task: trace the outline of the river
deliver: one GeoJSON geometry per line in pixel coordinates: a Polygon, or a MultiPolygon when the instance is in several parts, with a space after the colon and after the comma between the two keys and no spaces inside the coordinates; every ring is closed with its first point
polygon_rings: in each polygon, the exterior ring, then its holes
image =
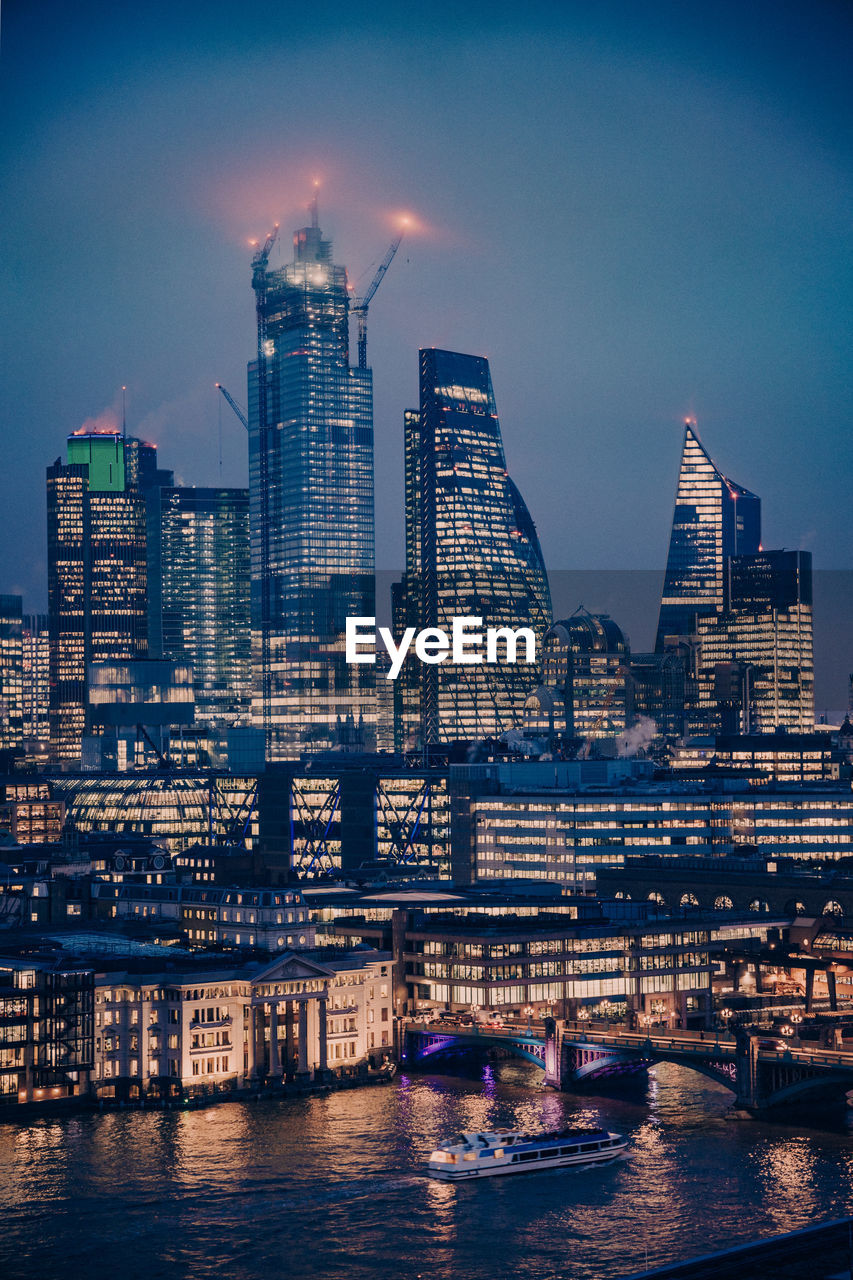
{"type": "Polygon", "coordinates": [[[193,1112],[119,1112],[0,1124],[0,1274],[7,1280],[177,1280],[215,1277],[219,1280],[323,1280],[341,1275],[353,1280],[495,1280],[599,1280],[853,1212],[853,1136],[848,1131],[730,1120],[731,1094],[676,1064],[661,1064],[632,1095],[602,1097],[545,1092],[533,1065],[481,1063],[446,1075],[401,1074],[391,1084],[298,1099],[229,1104],[193,1112]],[[465,1128],[560,1127],[566,1124],[601,1124],[631,1137],[630,1154],[611,1167],[497,1177],[462,1186],[431,1182],[422,1176],[423,1162],[435,1143],[465,1128]]]}

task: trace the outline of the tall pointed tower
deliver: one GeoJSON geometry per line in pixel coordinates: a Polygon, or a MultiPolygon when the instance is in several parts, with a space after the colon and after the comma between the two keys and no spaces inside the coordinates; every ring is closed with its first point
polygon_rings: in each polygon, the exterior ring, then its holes
{"type": "Polygon", "coordinates": [[[757,553],[760,547],[761,531],[760,498],[724,476],[712,460],[699,439],[695,422],[688,419],[685,424],[684,444],[657,633],[656,652],[663,652],[666,637],[695,634],[697,617],[719,613],[724,607],[726,564],[731,556],[757,553]]]}

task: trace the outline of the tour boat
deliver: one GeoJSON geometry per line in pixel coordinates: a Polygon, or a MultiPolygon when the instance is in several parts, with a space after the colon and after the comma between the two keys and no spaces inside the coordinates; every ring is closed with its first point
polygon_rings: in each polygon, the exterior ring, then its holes
{"type": "Polygon", "coordinates": [[[428,1176],[445,1181],[459,1180],[576,1165],[583,1166],[608,1163],[616,1159],[627,1147],[627,1140],[620,1135],[601,1129],[567,1129],[559,1131],[528,1134],[507,1129],[468,1132],[438,1147],[429,1158],[427,1169],[428,1176]]]}

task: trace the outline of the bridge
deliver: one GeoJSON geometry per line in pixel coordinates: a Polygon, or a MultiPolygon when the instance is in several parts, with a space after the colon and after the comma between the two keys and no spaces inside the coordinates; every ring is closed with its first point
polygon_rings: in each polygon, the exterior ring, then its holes
{"type": "Polygon", "coordinates": [[[740,1029],[734,1034],[708,1032],[630,1031],[613,1024],[590,1025],[546,1018],[545,1022],[530,1027],[469,1024],[451,1018],[424,1024],[409,1022],[404,1025],[403,1062],[421,1067],[432,1059],[498,1048],[532,1062],[544,1070],[544,1084],[560,1090],[575,1091],[645,1071],[656,1062],[675,1062],[717,1081],[735,1094],[735,1107],[750,1114],[764,1116],[793,1106],[815,1108],[844,1104],[847,1092],[853,1090],[853,1053],[808,1046],[799,1043],[780,1045],[773,1035],[740,1029]]]}

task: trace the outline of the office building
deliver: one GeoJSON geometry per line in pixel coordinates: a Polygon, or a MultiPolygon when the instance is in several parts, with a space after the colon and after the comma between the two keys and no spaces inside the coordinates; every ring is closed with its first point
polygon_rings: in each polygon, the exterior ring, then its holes
{"type": "Polygon", "coordinates": [[[592,615],[581,607],[568,619],[554,623],[545,634],[541,656],[542,686],[529,697],[525,705],[525,731],[529,735],[553,738],[561,737],[579,739],[585,744],[601,739],[615,739],[625,732],[630,718],[629,643],[618,625],[608,615],[592,615]]]}
{"type": "MultiPolygon", "coordinates": [[[[405,414],[406,573],[395,595],[395,627],[438,628],[450,633],[454,616],[481,618],[483,628],[531,629],[538,649],[551,620],[550,590],[535,527],[519,491],[508,475],[487,359],[429,348],[420,352],[420,409],[405,414]]],[[[397,740],[407,746],[418,739],[427,744],[487,738],[522,727],[525,698],[539,683],[536,663],[508,662],[500,649],[497,664],[425,664],[410,655],[403,667],[399,705],[402,724],[397,740]]]]}
{"type": "Polygon", "coordinates": [[[49,687],[50,653],[48,619],[47,614],[24,614],[23,619],[22,639],[23,650],[23,738],[29,752],[36,756],[44,754],[44,748],[49,738],[49,687]]]}
{"type": "Polygon", "coordinates": [[[332,244],[320,232],[315,199],[310,225],[295,232],[293,261],[275,270],[268,267],[269,244],[255,256],[253,280],[258,314],[258,357],[249,365],[249,453],[252,602],[253,718],[265,728],[270,759],[290,759],[338,745],[349,716],[366,746],[372,741],[374,679],[371,666],[345,662],[345,617],[375,615],[372,382],[371,370],[349,365],[349,299],[346,269],[332,261],[332,244]]]}
{"type": "Polygon", "coordinates": [[[811,554],[803,551],[770,551],[757,554],[731,557],[727,565],[725,607],[719,614],[698,619],[697,708],[698,724],[713,733],[772,733],[781,728],[809,734],[814,728],[814,681],[811,554]]]}
{"type": "Polygon", "coordinates": [[[730,556],[754,554],[759,551],[761,532],[760,498],[724,476],[707,453],[697,434],[695,424],[688,420],[685,426],[684,442],[657,634],[656,651],[661,652],[668,646],[667,639],[695,634],[697,618],[720,612],[724,606],[726,563],[730,556]]]}
{"type": "Polygon", "coordinates": [[[0,750],[21,749],[23,734],[23,630],[22,597],[15,595],[0,595],[0,750]]]}
{"type": "Polygon", "coordinates": [[[125,471],[125,442],[119,434],[82,431],[68,437],[67,464],[58,459],[47,471],[48,581],[50,652],[50,735],[52,760],[62,763],[79,762],[88,713],[88,671],[92,662],[131,661],[147,656],[145,506],[140,493],[128,486],[125,471]]]}
{"type": "Polygon", "coordinates": [[[249,724],[251,703],[250,577],[249,558],[249,491],[235,488],[198,488],[157,486],[147,490],[148,608],[149,650],[152,656],[191,665],[195,705],[195,724],[209,728],[223,749],[228,729],[249,724]]]}

